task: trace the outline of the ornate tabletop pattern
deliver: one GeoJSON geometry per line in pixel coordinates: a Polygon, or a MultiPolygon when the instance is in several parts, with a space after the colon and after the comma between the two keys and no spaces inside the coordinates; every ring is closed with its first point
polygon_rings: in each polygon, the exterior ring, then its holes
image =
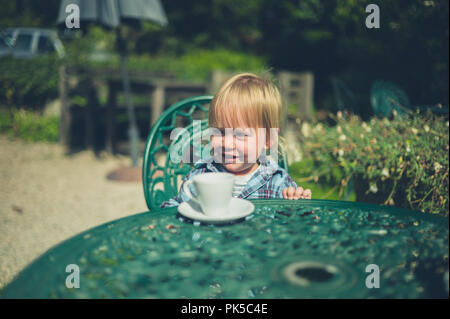
{"type": "Polygon", "coordinates": [[[175,208],[144,213],[117,220],[82,233],[50,250],[23,271],[3,292],[3,297],[38,298],[296,298],[420,298],[448,296],[444,276],[448,269],[448,218],[400,209],[356,203],[315,200],[284,201],[280,200],[255,200],[255,213],[242,220],[222,226],[206,225],[185,218],[178,214],[175,208]],[[67,264],[77,264],[80,270],[80,288],[66,288],[67,264]],[[366,267],[371,264],[378,265],[380,273],[379,288],[366,288],[366,267]]]}

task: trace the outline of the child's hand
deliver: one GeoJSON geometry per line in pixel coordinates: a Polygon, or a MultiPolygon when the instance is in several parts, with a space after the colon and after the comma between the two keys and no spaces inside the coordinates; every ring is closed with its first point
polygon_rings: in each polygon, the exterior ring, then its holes
{"type": "Polygon", "coordinates": [[[290,187],[282,190],[283,198],[286,199],[292,200],[296,200],[300,198],[305,199],[311,199],[312,194],[310,189],[305,189],[305,191],[302,187],[298,187],[296,190],[294,187],[290,187]]]}

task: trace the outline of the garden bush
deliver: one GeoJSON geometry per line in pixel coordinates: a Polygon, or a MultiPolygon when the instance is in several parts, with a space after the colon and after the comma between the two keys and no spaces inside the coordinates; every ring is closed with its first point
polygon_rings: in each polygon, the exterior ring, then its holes
{"type": "MultiPolygon", "coordinates": [[[[208,81],[212,70],[240,71],[244,70],[256,72],[260,72],[266,69],[266,60],[261,57],[240,51],[235,51],[224,48],[204,49],[192,47],[177,53],[173,52],[161,54],[156,53],[152,54],[145,53],[141,54],[134,54],[130,53],[128,57],[128,66],[129,70],[144,71],[152,72],[156,75],[169,75],[181,80],[194,81],[208,81]]],[[[100,68],[114,68],[118,69],[120,66],[120,60],[119,55],[115,47],[116,37],[114,33],[108,32],[97,27],[91,27],[89,32],[81,37],[77,37],[71,41],[66,43],[67,58],[66,61],[72,66],[78,66],[91,69],[100,68]]]]}
{"type": "Polygon", "coordinates": [[[358,116],[337,112],[335,127],[319,124],[310,127],[306,122],[302,128],[303,137],[303,158],[311,160],[311,179],[337,183],[340,189],[339,196],[343,195],[349,183],[354,183],[356,194],[356,200],[402,207],[429,213],[437,213],[448,216],[449,208],[448,198],[449,184],[449,123],[447,119],[430,114],[415,113],[407,117],[395,116],[392,120],[373,118],[367,122],[362,121],[358,116]]]}
{"type": "Polygon", "coordinates": [[[42,109],[46,102],[57,97],[58,91],[58,66],[60,62],[56,57],[52,55],[42,56],[31,59],[20,59],[12,57],[4,57],[0,58],[0,105],[17,106],[38,109],[42,109]]]}
{"type": "Polygon", "coordinates": [[[349,188],[340,188],[340,182],[343,177],[342,173],[337,166],[332,170],[328,171],[329,174],[320,174],[319,167],[315,167],[315,163],[313,159],[308,159],[306,158],[298,162],[290,163],[289,170],[291,176],[297,184],[305,189],[311,189],[314,199],[341,200],[352,201],[356,201],[356,195],[353,189],[349,188]]]}
{"type": "Polygon", "coordinates": [[[0,132],[14,138],[19,138],[29,142],[57,142],[59,135],[59,118],[56,116],[45,116],[41,115],[37,112],[29,111],[22,109],[12,109],[8,110],[0,110],[0,132]]]}
{"type": "MultiPolygon", "coordinates": [[[[174,75],[177,79],[197,81],[204,81],[208,80],[210,75],[213,70],[241,71],[243,70],[255,72],[260,72],[266,70],[266,65],[264,59],[248,54],[230,51],[225,49],[218,49],[214,50],[195,50],[180,56],[162,55],[151,56],[149,55],[131,55],[128,59],[128,65],[130,70],[146,71],[163,74],[168,73],[174,75]]],[[[109,67],[114,68],[119,68],[119,58],[118,54],[112,54],[108,61],[100,62],[89,62],[93,68],[109,67]]]]}

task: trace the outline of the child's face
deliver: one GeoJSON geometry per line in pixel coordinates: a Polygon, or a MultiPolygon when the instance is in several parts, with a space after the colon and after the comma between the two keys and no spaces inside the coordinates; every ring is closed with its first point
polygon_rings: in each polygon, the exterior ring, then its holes
{"type": "Polygon", "coordinates": [[[256,165],[259,156],[267,144],[264,140],[264,136],[262,136],[261,131],[265,131],[265,129],[258,131],[257,129],[249,128],[241,124],[241,127],[231,128],[217,128],[216,133],[211,135],[211,145],[214,151],[214,155],[216,162],[221,162],[229,172],[237,174],[249,171],[256,165]]]}

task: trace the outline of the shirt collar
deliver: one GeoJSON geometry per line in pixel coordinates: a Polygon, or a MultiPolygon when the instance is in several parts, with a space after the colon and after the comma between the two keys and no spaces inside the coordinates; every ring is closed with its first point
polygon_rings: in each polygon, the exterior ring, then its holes
{"type": "MultiPolygon", "coordinates": [[[[262,160],[258,160],[260,164],[259,173],[263,177],[264,181],[281,169],[274,161],[266,157],[260,159],[262,160]]],[[[194,164],[194,168],[198,168],[206,166],[207,169],[212,172],[226,172],[226,170],[221,163],[216,163],[212,156],[207,158],[199,161],[194,164]]]]}

